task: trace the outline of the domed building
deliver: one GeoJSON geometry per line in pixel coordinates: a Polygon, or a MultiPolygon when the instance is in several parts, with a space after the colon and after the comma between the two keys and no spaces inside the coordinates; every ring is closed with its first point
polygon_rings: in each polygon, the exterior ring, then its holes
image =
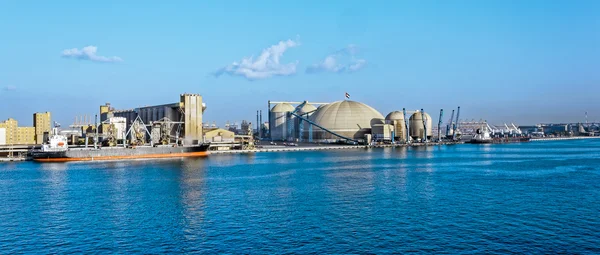
{"type": "Polygon", "coordinates": [[[270,112],[269,120],[270,130],[270,135],[272,140],[286,140],[289,135],[288,132],[288,120],[288,115],[287,117],[288,112],[292,112],[296,109],[290,104],[286,103],[279,103],[272,108],[270,112]]]}
{"type": "Polygon", "coordinates": [[[406,141],[406,124],[404,118],[404,113],[401,111],[393,111],[388,114],[385,119],[386,120],[386,124],[389,124],[393,126],[394,135],[394,139],[397,141],[406,141]]]}
{"type": "MultiPolygon", "coordinates": [[[[346,100],[344,101],[339,101],[320,107],[308,118],[313,122],[333,132],[346,137],[359,140],[364,139],[364,135],[371,132],[371,127],[376,124],[384,124],[384,117],[377,110],[363,103],[346,100]]],[[[319,140],[332,139],[336,140],[340,138],[317,127],[313,127],[313,138],[319,140]]]]}
{"type": "Polygon", "coordinates": [[[431,139],[433,134],[432,129],[432,120],[429,114],[425,113],[426,112],[416,111],[409,119],[409,129],[410,137],[415,140],[419,139],[424,140],[425,136],[425,128],[427,128],[426,133],[427,139],[431,139]],[[425,126],[423,122],[423,116],[425,116],[425,126]]]}

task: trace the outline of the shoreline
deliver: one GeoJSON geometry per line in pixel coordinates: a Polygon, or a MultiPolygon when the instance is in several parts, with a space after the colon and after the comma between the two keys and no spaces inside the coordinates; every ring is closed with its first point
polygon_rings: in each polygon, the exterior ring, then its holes
{"type": "Polygon", "coordinates": [[[531,142],[538,141],[554,141],[569,140],[573,140],[592,139],[600,139],[600,136],[578,136],[576,137],[564,137],[546,138],[534,138],[530,139],[531,142]]]}
{"type": "MultiPolygon", "coordinates": [[[[381,148],[413,147],[428,146],[454,145],[459,144],[464,144],[464,142],[432,142],[428,143],[395,144],[370,145],[324,145],[304,146],[298,147],[282,146],[262,148],[251,150],[226,150],[208,151],[210,155],[243,154],[258,153],[281,152],[313,151],[326,150],[353,150],[358,149],[381,148]]],[[[598,139],[600,139],[600,136],[580,136],[576,137],[567,137],[545,138],[533,138],[528,142],[558,141],[567,140],[598,139]]],[[[0,157],[0,163],[9,162],[19,162],[28,161],[28,158],[4,158],[0,157]]]]}
{"type": "Polygon", "coordinates": [[[314,146],[292,147],[287,147],[263,148],[252,150],[232,150],[210,151],[209,155],[235,154],[260,153],[275,152],[284,152],[307,151],[330,150],[344,150],[357,149],[380,148],[410,147],[431,146],[463,144],[461,143],[442,143],[432,142],[430,143],[423,143],[401,144],[394,144],[374,145],[370,146],[366,145],[332,145],[314,146]]]}

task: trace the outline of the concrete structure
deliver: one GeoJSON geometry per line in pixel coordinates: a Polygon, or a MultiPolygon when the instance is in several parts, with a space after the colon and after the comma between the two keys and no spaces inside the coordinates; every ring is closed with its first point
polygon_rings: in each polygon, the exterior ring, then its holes
{"type": "Polygon", "coordinates": [[[4,122],[0,122],[0,128],[5,129],[5,144],[22,145],[27,145],[36,144],[35,136],[35,127],[18,127],[18,121],[14,119],[10,118],[4,122]]]}
{"type": "Polygon", "coordinates": [[[33,127],[17,127],[17,139],[16,137],[17,142],[14,144],[36,144],[35,133],[35,128],[33,127]]]}
{"type": "Polygon", "coordinates": [[[46,142],[50,133],[52,128],[51,123],[51,113],[49,112],[41,112],[37,113],[33,113],[33,126],[35,129],[35,143],[38,144],[42,144],[46,142]]]}
{"type": "Polygon", "coordinates": [[[288,134],[288,120],[288,116],[289,112],[293,112],[295,109],[291,104],[285,103],[279,103],[272,108],[270,112],[269,120],[270,128],[270,135],[272,140],[286,140],[292,134],[288,134]]]}
{"type": "Polygon", "coordinates": [[[231,131],[219,128],[215,129],[207,130],[204,134],[204,142],[234,142],[235,138],[235,133],[231,131]]]}
{"type": "Polygon", "coordinates": [[[6,144],[19,144],[17,138],[17,133],[18,121],[14,119],[10,118],[5,121],[1,122],[0,123],[0,128],[5,128],[6,130],[6,144]]]}
{"type": "Polygon", "coordinates": [[[429,114],[424,113],[425,119],[425,126],[423,122],[423,115],[420,111],[416,111],[409,119],[409,129],[410,137],[415,140],[421,139],[422,141],[425,137],[425,127],[426,126],[427,131],[426,133],[427,139],[431,139],[433,134],[432,127],[432,120],[429,114]]]}
{"type": "MultiPolygon", "coordinates": [[[[293,118],[294,120],[294,137],[297,138],[308,139],[309,135],[308,136],[309,128],[310,124],[306,122],[302,122],[302,127],[300,127],[300,119],[298,118],[293,118]],[[302,128],[302,134],[299,133],[302,128]]],[[[307,103],[300,107],[301,106],[296,107],[297,111],[296,113],[306,118],[308,118],[318,109],[314,105],[307,103]]]]}
{"type": "MultiPolygon", "coordinates": [[[[203,118],[203,113],[206,108],[201,95],[197,94],[180,94],[179,102],[175,103],[141,107],[127,110],[116,110],[111,107],[110,103],[100,106],[100,121],[104,122],[114,117],[119,117],[124,118],[126,123],[125,130],[129,130],[133,122],[138,116],[143,121],[145,125],[149,125],[155,122],[167,120],[174,122],[183,122],[180,128],[175,127],[171,130],[171,134],[174,138],[179,131],[179,137],[185,138],[184,144],[194,144],[203,140],[202,124],[203,118]]],[[[100,130],[101,134],[104,131],[100,130]]]]}
{"type": "MultiPolygon", "coordinates": [[[[346,137],[359,140],[363,140],[365,134],[369,134],[373,125],[384,123],[384,117],[375,109],[363,103],[346,100],[344,101],[339,101],[319,107],[309,118],[311,121],[333,132],[346,137]]],[[[313,129],[313,138],[319,140],[337,140],[339,138],[315,126],[313,129]]]]}
{"type": "Polygon", "coordinates": [[[195,94],[181,94],[180,99],[180,106],[183,111],[184,115],[184,131],[185,139],[189,141],[192,140],[193,143],[198,143],[198,141],[202,141],[203,133],[203,129],[202,122],[203,112],[206,108],[203,103],[202,96],[195,94]]]}
{"type": "Polygon", "coordinates": [[[404,119],[404,115],[402,111],[393,111],[388,114],[385,119],[386,120],[386,124],[389,124],[393,126],[394,138],[395,141],[406,141],[406,124],[404,119]]]}
{"type": "Polygon", "coordinates": [[[391,141],[392,139],[392,131],[394,130],[394,126],[390,124],[376,124],[372,126],[372,139],[376,140],[377,141],[391,141]]]}
{"type": "Polygon", "coordinates": [[[0,145],[5,145],[6,143],[6,128],[0,128],[0,145]]]}

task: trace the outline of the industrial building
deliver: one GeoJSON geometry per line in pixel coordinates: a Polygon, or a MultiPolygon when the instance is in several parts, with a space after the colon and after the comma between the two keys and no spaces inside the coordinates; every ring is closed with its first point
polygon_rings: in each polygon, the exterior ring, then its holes
{"type": "Polygon", "coordinates": [[[35,138],[36,144],[42,144],[46,142],[50,133],[52,128],[51,123],[51,113],[49,112],[42,112],[38,113],[34,113],[33,118],[33,125],[35,129],[35,138]]]}
{"type": "Polygon", "coordinates": [[[203,113],[206,108],[201,95],[197,94],[181,94],[178,103],[165,104],[153,106],[146,106],[128,110],[116,110],[108,103],[100,106],[100,126],[99,133],[103,140],[119,140],[128,135],[126,138],[132,141],[137,140],[142,143],[148,142],[159,143],[183,142],[185,144],[197,144],[203,141],[203,132],[202,119],[203,113]]]}
{"type": "Polygon", "coordinates": [[[45,142],[51,129],[51,112],[45,112],[43,113],[33,113],[33,127],[19,127],[17,120],[10,118],[0,123],[0,145],[6,144],[11,145],[26,145],[41,144],[45,142]]]}
{"type": "Polygon", "coordinates": [[[266,138],[275,141],[318,142],[330,143],[343,141],[348,142],[358,142],[367,143],[372,140],[379,142],[397,142],[426,141],[432,138],[433,131],[431,117],[422,110],[414,111],[395,111],[390,113],[384,118],[380,112],[364,103],[348,100],[329,103],[317,103],[305,101],[301,102],[269,101],[269,121],[266,126],[270,127],[266,138]],[[412,114],[409,119],[404,119],[407,113],[412,114]],[[271,103],[275,105],[271,109],[271,103]]]}
{"type": "Polygon", "coordinates": [[[363,103],[346,100],[332,103],[319,108],[311,115],[309,119],[321,127],[313,128],[313,138],[319,140],[326,140],[339,139],[332,132],[342,136],[358,140],[363,139],[365,134],[370,134],[373,126],[377,124],[384,124],[384,117],[375,109],[363,103]],[[332,131],[327,132],[326,130],[332,131]]]}
{"type": "Polygon", "coordinates": [[[416,111],[409,119],[409,125],[410,137],[414,140],[431,139],[433,135],[432,126],[432,120],[429,114],[424,112],[416,111]]]}

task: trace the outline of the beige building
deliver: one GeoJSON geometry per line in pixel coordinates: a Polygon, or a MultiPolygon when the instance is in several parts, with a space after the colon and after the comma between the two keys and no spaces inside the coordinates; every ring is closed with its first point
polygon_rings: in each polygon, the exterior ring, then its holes
{"type": "Polygon", "coordinates": [[[17,136],[16,141],[18,141],[14,144],[36,144],[35,134],[36,130],[35,127],[17,127],[17,136]]]}
{"type": "Polygon", "coordinates": [[[17,133],[18,121],[14,119],[10,118],[8,120],[1,122],[0,123],[0,128],[4,128],[5,130],[5,138],[6,144],[18,144],[17,141],[17,133]]]}
{"type": "Polygon", "coordinates": [[[202,141],[203,132],[202,119],[205,108],[203,104],[203,99],[201,95],[197,94],[180,94],[180,107],[184,113],[184,133],[187,140],[195,140],[202,141]]]}
{"type": "Polygon", "coordinates": [[[6,121],[0,122],[0,128],[4,129],[4,139],[5,144],[23,145],[40,144],[43,139],[43,132],[50,132],[50,112],[44,113],[38,113],[34,114],[34,127],[19,127],[17,120],[10,118],[6,121]],[[37,139],[39,133],[41,138],[37,139]]]}
{"type": "Polygon", "coordinates": [[[35,129],[35,143],[37,144],[41,144],[45,142],[44,139],[44,133],[50,134],[51,130],[51,113],[49,112],[44,112],[42,113],[34,113],[33,116],[33,125],[35,129]]]}
{"type": "Polygon", "coordinates": [[[204,134],[204,142],[234,142],[235,133],[225,129],[217,128],[218,129],[207,130],[204,134]]]}

